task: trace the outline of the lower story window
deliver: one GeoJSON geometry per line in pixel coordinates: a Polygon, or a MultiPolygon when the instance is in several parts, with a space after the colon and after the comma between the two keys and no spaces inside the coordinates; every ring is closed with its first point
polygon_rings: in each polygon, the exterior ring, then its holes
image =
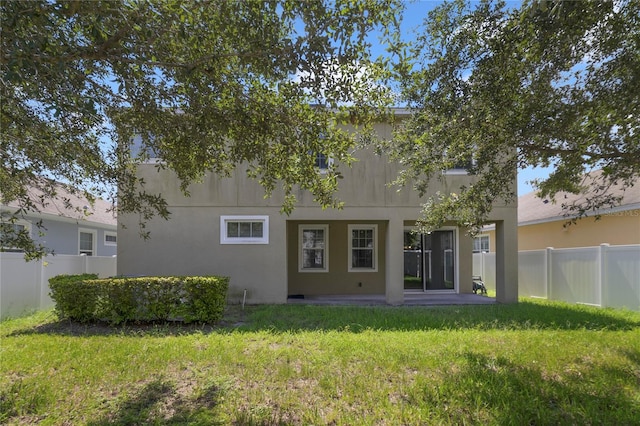
{"type": "Polygon", "coordinates": [[[96,248],[95,244],[96,240],[95,236],[96,232],[89,230],[79,230],[79,254],[81,255],[94,256],[96,248]]]}
{"type": "Polygon", "coordinates": [[[299,272],[328,272],[328,225],[310,225],[299,225],[299,244],[300,248],[299,255],[299,272]]]}
{"type": "Polygon", "coordinates": [[[117,244],[117,234],[114,232],[105,231],[104,238],[104,244],[107,246],[116,246],[117,244]]]}
{"type": "Polygon", "coordinates": [[[221,216],[220,221],[220,244],[269,244],[269,228],[268,224],[269,216],[221,216]]]}
{"type": "Polygon", "coordinates": [[[30,237],[30,226],[26,223],[1,222],[0,225],[0,250],[6,252],[22,252],[23,250],[17,247],[18,243],[22,240],[30,237]]]}
{"type": "Polygon", "coordinates": [[[348,225],[349,239],[349,271],[373,272],[377,271],[377,225],[348,225]]]}

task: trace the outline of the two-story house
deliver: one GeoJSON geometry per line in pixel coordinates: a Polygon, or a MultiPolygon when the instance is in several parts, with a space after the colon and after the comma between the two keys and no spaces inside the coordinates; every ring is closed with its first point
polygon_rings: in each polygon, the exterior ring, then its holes
{"type": "MultiPolygon", "coordinates": [[[[400,190],[387,184],[396,178],[401,167],[365,148],[355,154],[358,159],[351,167],[342,167],[343,178],[337,197],[346,203],[342,210],[321,209],[307,192],[299,191],[297,208],[288,216],[280,213],[282,198],[277,195],[265,200],[263,189],[239,167],[229,178],[209,174],[202,183],[189,186],[190,197],[182,196],[177,178],[172,172],[158,169],[152,162],[139,166],[138,173],[145,179],[147,191],[161,193],[168,203],[171,216],[168,221],[156,217],[146,225],[152,236],[147,240],[141,239],[136,231],[137,216],[119,214],[120,229],[118,249],[118,275],[224,275],[230,277],[229,299],[237,301],[246,293],[247,303],[286,303],[291,296],[384,294],[388,304],[403,304],[405,291],[423,291],[427,293],[472,293],[472,238],[453,222],[428,235],[416,235],[411,233],[424,200],[410,186],[400,190]]],[[[507,205],[496,203],[489,219],[497,228],[497,302],[517,302],[517,203],[507,205]]],[[[446,173],[444,184],[435,179],[429,193],[456,191],[474,177],[458,171],[446,173]]],[[[381,123],[375,127],[381,138],[391,138],[392,124],[381,123]]],[[[318,158],[318,174],[326,163],[318,158]]]]}

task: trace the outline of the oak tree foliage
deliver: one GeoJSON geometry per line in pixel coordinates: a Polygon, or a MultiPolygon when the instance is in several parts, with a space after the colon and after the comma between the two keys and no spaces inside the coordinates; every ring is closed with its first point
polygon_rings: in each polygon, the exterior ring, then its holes
{"type": "MultiPolygon", "coordinates": [[[[147,192],[135,173],[136,165],[154,155],[163,159],[157,166],[175,171],[185,192],[207,173],[228,174],[237,168],[260,181],[268,195],[280,187],[284,194],[283,212],[293,209],[297,187],[310,191],[322,207],[340,206],[334,195],[340,177],[336,167],[321,175],[314,167],[315,153],[331,156],[337,164],[351,164],[353,148],[366,141],[370,124],[393,98],[386,82],[393,72],[402,101],[415,112],[381,148],[392,159],[405,165],[397,183],[410,184],[422,192],[447,169],[463,164],[475,177],[473,185],[426,200],[421,222],[422,231],[433,230],[450,218],[475,229],[484,222],[495,200],[507,202],[516,197],[514,182],[517,167],[554,165],[554,173],[538,185],[543,196],[585,190],[580,178],[591,169],[602,169],[591,195],[580,204],[566,207],[577,217],[621,202],[607,190],[613,185],[633,186],[640,172],[639,112],[640,103],[640,2],[631,0],[599,1],[527,0],[515,8],[500,1],[469,4],[461,0],[445,2],[431,11],[411,43],[402,43],[397,29],[403,6],[400,0],[223,1],[131,0],[86,1],[8,0],[1,2],[0,93],[0,202],[19,206],[1,219],[9,225],[27,211],[36,211],[56,196],[56,182],[64,182],[86,195],[117,196],[117,212],[139,214],[142,235],[145,221],[154,215],[170,215],[162,195],[147,192]],[[383,43],[398,60],[392,67],[389,59],[371,56],[372,43],[383,43]],[[346,122],[358,126],[362,140],[339,125],[346,122]],[[134,139],[143,147],[133,157],[129,150],[134,139]]],[[[14,243],[33,255],[43,254],[43,248],[28,244],[28,236],[18,232],[14,243]]]]}
{"type": "MultiPolygon", "coordinates": [[[[389,92],[382,83],[389,72],[384,59],[371,56],[372,33],[392,37],[401,5],[398,0],[307,0],[303,1],[167,0],[96,0],[92,1],[6,0],[1,2],[1,104],[0,189],[2,204],[17,203],[18,210],[2,218],[7,225],[27,211],[37,211],[56,194],[56,181],[89,195],[115,196],[112,189],[118,187],[117,212],[140,214],[141,233],[145,234],[144,222],[154,215],[169,216],[163,195],[147,192],[135,174],[135,165],[152,155],[164,159],[158,166],[176,172],[184,191],[207,173],[228,174],[238,166],[260,181],[268,195],[280,185],[285,195],[283,210],[289,212],[295,202],[294,186],[310,191],[322,207],[340,205],[334,197],[339,172],[333,168],[321,175],[314,168],[315,153],[321,153],[349,165],[356,136],[339,129],[340,122],[348,121],[361,127],[365,134],[371,119],[389,100],[389,92]],[[130,154],[131,141],[137,137],[142,147],[134,158],[130,154]],[[29,196],[32,188],[44,191],[41,198],[29,196]]],[[[38,256],[44,248],[25,245],[22,237],[13,242],[38,256]]]]}
{"type": "Polygon", "coordinates": [[[397,182],[412,185],[423,191],[432,179],[447,178],[443,171],[463,163],[476,178],[474,183],[451,194],[439,194],[426,201],[421,222],[423,231],[435,230],[448,218],[476,229],[485,221],[494,200],[511,201],[517,196],[514,182],[516,169],[531,166],[553,166],[554,171],[547,179],[537,182],[540,195],[549,199],[561,191],[577,193],[588,189],[589,193],[580,203],[565,206],[568,216],[579,217],[619,204],[620,199],[609,191],[612,185],[632,186],[640,175],[640,10],[640,2],[631,0],[589,1],[524,1],[515,10],[502,2],[483,1],[472,5],[463,1],[446,2],[429,13],[415,42],[405,48],[411,60],[396,67],[405,98],[415,113],[398,132],[394,141],[386,147],[394,158],[405,166],[397,182]],[[590,184],[583,182],[584,173],[601,169],[590,184]]]}

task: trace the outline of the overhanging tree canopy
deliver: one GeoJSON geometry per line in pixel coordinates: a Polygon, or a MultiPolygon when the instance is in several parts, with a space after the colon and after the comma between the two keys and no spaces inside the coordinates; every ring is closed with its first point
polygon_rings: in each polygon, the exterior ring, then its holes
{"type": "MultiPolygon", "coordinates": [[[[6,1],[1,2],[1,158],[0,180],[2,203],[17,202],[21,212],[34,209],[55,195],[54,181],[62,181],[93,194],[119,185],[118,212],[139,212],[142,223],[153,214],[169,215],[161,196],[144,192],[134,175],[135,163],[144,160],[145,152],[152,151],[164,159],[162,166],[175,171],[184,190],[207,172],[228,173],[239,164],[247,165],[250,174],[260,181],[268,194],[279,184],[287,195],[282,209],[289,212],[294,202],[292,188],[297,185],[310,191],[323,207],[340,204],[333,196],[338,181],[335,168],[322,175],[315,170],[313,153],[324,153],[348,165],[355,135],[342,131],[335,122],[336,114],[365,128],[377,109],[388,102],[389,93],[381,83],[388,72],[381,59],[370,57],[371,32],[391,36],[401,6],[398,0],[372,1],[193,1],[173,0],[151,1],[6,1]],[[139,158],[130,159],[129,143],[138,134],[144,148],[139,158]],[[44,199],[29,198],[29,187],[44,189],[44,199]]],[[[42,247],[26,246],[28,253],[42,254],[42,247]]]]}
{"type": "Polygon", "coordinates": [[[474,6],[462,1],[448,2],[434,9],[424,21],[423,31],[412,46],[413,69],[404,63],[397,67],[404,94],[415,113],[387,147],[392,156],[406,165],[398,181],[421,189],[455,165],[471,161],[469,169],[477,178],[475,183],[454,194],[444,194],[429,199],[423,212],[421,224],[423,231],[435,230],[447,219],[452,218],[477,230],[486,218],[495,200],[511,200],[516,196],[514,184],[516,167],[552,165],[555,170],[547,179],[538,183],[542,197],[551,197],[559,191],[579,192],[583,173],[602,168],[597,185],[590,184],[591,195],[578,205],[567,206],[568,212],[577,216],[619,203],[620,199],[610,195],[607,190],[612,184],[633,185],[640,174],[640,15],[640,1],[525,1],[519,9],[507,9],[504,2],[482,2],[474,6]]]}

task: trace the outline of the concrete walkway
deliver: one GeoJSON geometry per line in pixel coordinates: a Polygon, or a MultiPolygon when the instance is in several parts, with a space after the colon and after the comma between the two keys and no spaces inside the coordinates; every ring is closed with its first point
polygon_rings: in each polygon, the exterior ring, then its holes
{"type": "MultiPolygon", "coordinates": [[[[495,298],[473,294],[459,294],[447,293],[431,294],[420,292],[405,292],[404,297],[404,306],[426,306],[449,305],[479,305],[496,304],[495,298]]],[[[385,295],[327,295],[325,296],[306,296],[303,298],[289,298],[287,303],[294,304],[325,305],[387,305],[385,295]]]]}

